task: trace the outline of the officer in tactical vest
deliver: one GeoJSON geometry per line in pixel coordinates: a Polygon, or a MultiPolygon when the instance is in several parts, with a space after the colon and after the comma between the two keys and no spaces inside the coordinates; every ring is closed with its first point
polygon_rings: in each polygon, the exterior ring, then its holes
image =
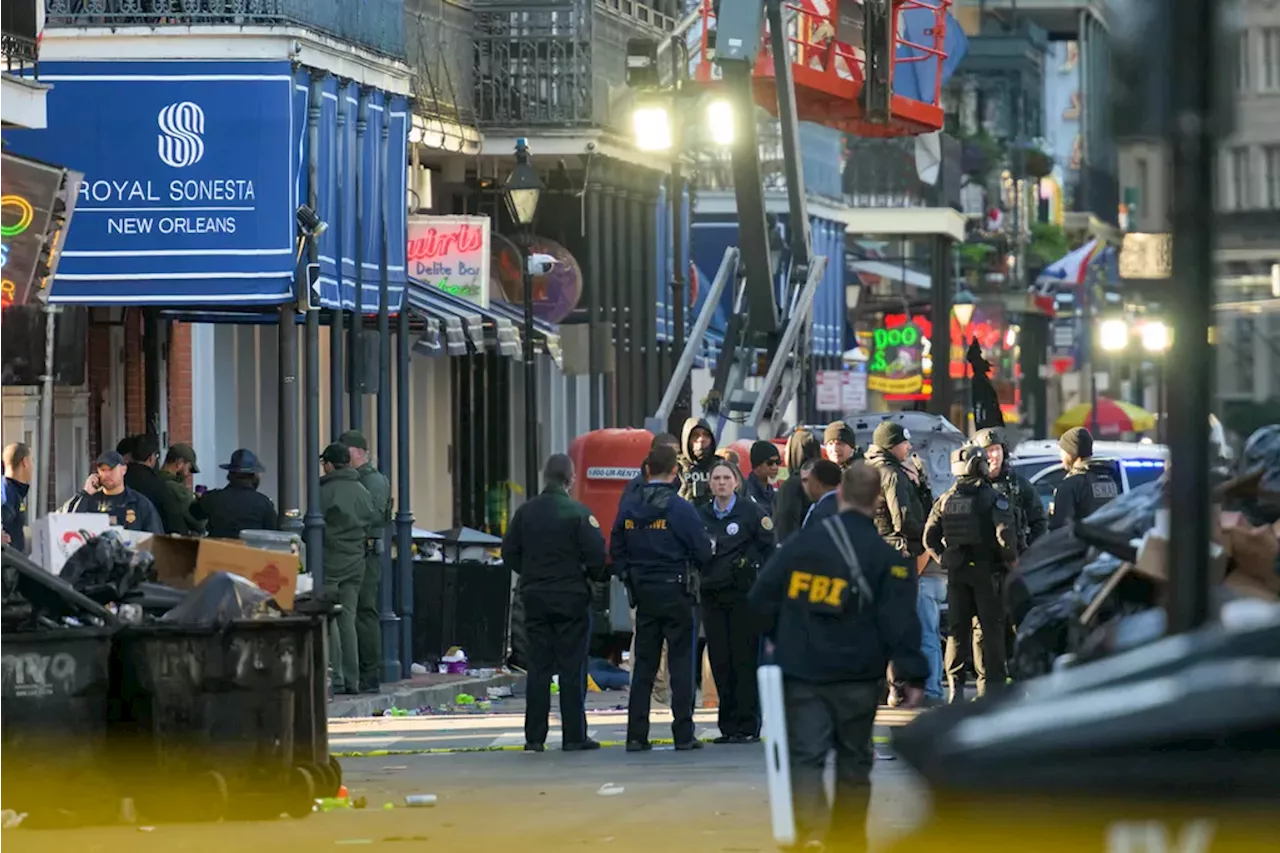
{"type": "Polygon", "coordinates": [[[1002,688],[1006,677],[1005,609],[1002,594],[1004,577],[1018,557],[1018,522],[1010,501],[989,483],[987,455],[980,447],[964,446],[951,455],[952,472],[958,479],[933,507],[925,527],[924,542],[927,549],[949,575],[948,596],[950,629],[945,658],[951,702],[963,701],[966,651],[972,646],[972,620],[976,614],[985,638],[985,649],[976,664],[979,696],[985,693],[988,684],[1002,688]]]}
{"type": "Polygon", "coordinates": [[[1050,530],[1065,527],[1077,519],[1083,520],[1119,495],[1119,487],[1110,464],[1093,461],[1093,437],[1085,427],[1077,427],[1064,432],[1059,441],[1061,460],[1068,473],[1056,489],[1049,524],[1050,530]]]}
{"type": "Polygon", "coordinates": [[[360,430],[347,430],[340,435],[338,442],[348,448],[351,467],[355,469],[361,483],[372,497],[378,520],[367,528],[365,536],[365,559],[356,612],[356,626],[360,668],[358,690],[363,693],[378,693],[380,689],[382,660],[382,631],[379,610],[379,591],[382,580],[382,554],[384,547],[384,532],[391,519],[393,505],[389,480],[371,461],[366,437],[360,430]]]}
{"type": "Polygon", "coordinates": [[[1028,479],[1015,471],[1008,463],[1009,449],[1005,432],[999,428],[987,428],[977,432],[974,437],[974,444],[986,452],[988,460],[988,476],[995,489],[1009,499],[1019,523],[1019,553],[1025,552],[1028,547],[1047,532],[1048,525],[1043,506],[1035,488],[1028,479]]]}
{"type": "Polygon", "coordinates": [[[644,461],[649,482],[621,505],[610,535],[610,554],[616,573],[622,578],[636,609],[635,650],[629,706],[626,749],[630,752],[649,750],[649,715],[651,694],[664,640],[668,648],[675,749],[684,751],[703,747],[695,737],[693,718],[695,653],[698,632],[697,615],[699,575],[712,558],[711,541],[695,508],[676,493],[679,487],[677,455],[671,447],[659,446],[644,461]]]}

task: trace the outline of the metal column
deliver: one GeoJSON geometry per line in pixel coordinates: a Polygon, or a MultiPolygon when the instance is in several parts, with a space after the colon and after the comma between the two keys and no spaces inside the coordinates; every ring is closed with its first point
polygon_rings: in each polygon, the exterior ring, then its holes
{"type": "MultiPolygon", "coordinates": [[[[144,367],[144,432],[156,437],[159,442],[164,439],[160,435],[161,413],[161,373],[160,369],[161,355],[159,312],[154,308],[142,308],[143,327],[142,336],[142,344],[144,367]]],[[[48,364],[45,369],[52,374],[54,365],[48,364]]]]}
{"type": "MultiPolygon", "coordinates": [[[[390,482],[392,449],[391,428],[391,399],[390,384],[391,362],[390,305],[388,262],[389,241],[388,224],[390,209],[389,150],[389,120],[381,122],[381,139],[378,195],[381,201],[378,331],[379,355],[379,382],[377,390],[377,468],[390,482]]],[[[394,592],[395,578],[390,548],[392,531],[389,526],[383,529],[381,544],[378,602],[382,652],[381,681],[395,682],[401,675],[399,622],[394,609],[394,592]]],[[[405,310],[403,294],[400,309],[405,310]]]]}
{"type": "Polygon", "coordinates": [[[636,343],[633,335],[634,291],[630,278],[630,261],[634,251],[634,229],[631,216],[631,177],[629,173],[625,177],[625,189],[617,194],[613,200],[617,227],[618,248],[615,253],[612,277],[615,289],[615,304],[617,308],[616,333],[618,361],[616,367],[617,388],[618,426],[629,427],[634,425],[636,395],[634,363],[636,352],[636,343]]]}
{"type": "Polygon", "coordinates": [[[651,179],[647,178],[648,185],[638,207],[641,220],[640,237],[639,270],[640,330],[645,349],[643,366],[644,386],[644,405],[638,425],[642,425],[644,417],[657,408],[665,384],[662,380],[657,333],[657,302],[656,297],[659,292],[659,272],[656,267],[658,237],[657,232],[657,196],[651,179]]]}
{"type": "Polygon", "coordinates": [[[397,348],[396,366],[397,478],[397,512],[395,518],[396,544],[396,581],[393,602],[399,618],[401,677],[410,677],[413,658],[413,631],[414,593],[412,528],[414,519],[411,510],[412,445],[410,438],[410,418],[412,402],[410,391],[410,334],[409,311],[406,297],[402,301],[397,320],[396,344],[397,348]]]}
{"type": "Polygon", "coordinates": [[[344,100],[343,87],[339,85],[339,102],[336,111],[337,135],[335,145],[331,147],[332,157],[330,167],[334,170],[336,186],[335,221],[331,223],[335,236],[335,277],[337,284],[337,304],[329,313],[330,322],[329,326],[330,360],[329,364],[330,406],[330,434],[335,437],[341,434],[344,428],[345,388],[344,376],[346,367],[343,338],[346,326],[345,313],[342,307],[343,283],[343,244],[344,174],[346,170],[345,139],[346,110],[344,100]]]}
{"type": "MultiPolygon", "coordinates": [[[[323,587],[323,539],[324,521],[320,506],[319,484],[320,426],[319,391],[319,306],[311,306],[306,315],[305,334],[305,420],[306,440],[304,456],[307,467],[307,507],[304,523],[307,567],[313,577],[316,588],[323,587]]],[[[310,147],[308,162],[308,204],[314,211],[318,204],[318,162],[322,89],[324,74],[313,74],[311,81],[311,96],[308,108],[308,128],[310,147]]],[[[309,263],[318,263],[318,240],[313,236],[307,239],[309,263]]],[[[307,286],[305,275],[299,285],[307,286]]]]}
{"type": "MultiPolygon", "coordinates": [[[[688,299],[685,275],[686,269],[684,261],[684,212],[685,182],[682,175],[681,164],[678,159],[672,165],[669,188],[672,266],[671,295],[673,329],[672,364],[678,360],[685,347],[685,309],[688,299]]],[[[684,422],[692,413],[692,397],[691,380],[686,376],[676,400],[667,428],[672,434],[679,435],[684,422]]]]}
{"type": "Polygon", "coordinates": [[[615,354],[613,371],[604,376],[604,427],[615,427],[619,425],[617,376],[621,368],[617,341],[620,336],[618,313],[616,309],[615,262],[619,234],[615,226],[615,206],[617,191],[613,186],[607,186],[601,201],[602,212],[601,225],[603,244],[601,252],[602,320],[608,336],[602,345],[602,352],[612,347],[615,354]]]}
{"type": "Polygon", "coordinates": [[[630,312],[629,335],[632,351],[632,415],[629,426],[640,426],[656,402],[651,391],[652,385],[656,380],[656,341],[652,340],[655,327],[651,319],[653,312],[652,287],[647,277],[647,270],[651,266],[646,260],[654,227],[650,217],[645,215],[652,210],[647,188],[640,187],[631,195],[628,205],[630,215],[629,240],[631,248],[628,261],[628,284],[630,312]],[[655,359],[652,370],[650,366],[651,357],[655,359]]]}
{"type": "Polygon", "coordinates": [[[1171,504],[1169,631],[1186,632],[1199,628],[1210,619],[1210,577],[1211,515],[1209,429],[1205,403],[1213,399],[1211,368],[1215,357],[1207,336],[1214,317],[1213,251],[1216,237],[1213,190],[1215,150],[1214,92],[1220,63],[1214,57],[1219,45],[1217,4],[1211,0],[1174,0],[1169,4],[1171,37],[1163,64],[1168,67],[1173,120],[1169,141],[1173,167],[1172,190],[1173,275],[1169,281],[1168,305],[1173,317],[1173,344],[1167,355],[1169,374],[1178,378],[1168,387],[1169,443],[1171,456],[1169,494],[1178,496],[1171,504]]]}
{"type": "Polygon", "coordinates": [[[950,418],[953,396],[953,385],[950,374],[950,362],[951,348],[950,325],[953,297],[951,278],[951,241],[945,236],[938,235],[933,238],[931,258],[932,328],[931,352],[933,368],[932,377],[932,391],[928,411],[946,418],[950,418]]]}
{"type": "Polygon", "coordinates": [[[364,157],[369,108],[367,87],[361,87],[358,96],[356,130],[355,173],[356,219],[354,258],[354,303],[349,340],[349,424],[352,429],[363,430],[364,395],[362,378],[364,370],[362,341],[364,334],[363,274],[365,225],[363,204],[365,192],[364,157]]]}
{"type": "Polygon", "coordinates": [[[605,277],[601,259],[601,246],[602,238],[600,185],[593,182],[587,186],[586,209],[586,235],[588,246],[588,338],[589,404],[589,429],[601,429],[605,425],[602,416],[602,393],[604,365],[602,356],[604,349],[600,326],[602,319],[601,298],[605,277]]]}
{"type": "MultiPolygon", "coordinates": [[[[279,308],[278,340],[279,380],[277,489],[278,503],[282,530],[299,534],[303,533],[298,465],[299,460],[298,339],[296,302],[289,302],[279,308]]],[[[295,268],[294,292],[296,297],[308,286],[303,266],[299,263],[295,268]]]]}

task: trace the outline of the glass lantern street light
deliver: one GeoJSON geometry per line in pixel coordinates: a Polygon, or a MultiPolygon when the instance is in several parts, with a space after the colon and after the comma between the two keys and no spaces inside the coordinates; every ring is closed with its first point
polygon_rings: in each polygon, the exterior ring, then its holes
{"type": "Polygon", "coordinates": [[[518,138],[516,145],[516,163],[503,188],[504,195],[510,215],[515,222],[526,229],[532,225],[544,186],[531,163],[529,150],[526,138],[518,138]]]}
{"type": "Polygon", "coordinates": [[[1141,332],[1142,346],[1148,353],[1157,354],[1163,353],[1168,350],[1170,343],[1170,333],[1168,327],[1163,321],[1148,321],[1143,326],[1141,332]]]}

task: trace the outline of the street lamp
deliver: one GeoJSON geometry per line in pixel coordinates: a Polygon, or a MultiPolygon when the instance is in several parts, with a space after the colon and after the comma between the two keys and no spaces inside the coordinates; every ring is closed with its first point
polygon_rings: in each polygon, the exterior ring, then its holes
{"type": "Polygon", "coordinates": [[[524,235],[522,266],[523,304],[523,350],[525,381],[525,413],[526,499],[532,499],[538,491],[536,364],[534,358],[534,328],[532,264],[533,225],[543,185],[531,162],[527,139],[519,138],[516,143],[515,166],[504,186],[503,192],[511,218],[521,229],[524,235]]]}
{"type": "Polygon", "coordinates": [[[1165,411],[1165,389],[1163,357],[1170,347],[1171,335],[1167,324],[1157,319],[1143,324],[1141,331],[1142,346],[1147,353],[1155,357],[1152,360],[1156,390],[1157,440],[1163,442],[1165,411]]]}
{"type": "Polygon", "coordinates": [[[1098,338],[1101,349],[1106,352],[1113,353],[1123,351],[1128,347],[1129,339],[1129,325],[1121,318],[1110,318],[1100,322],[1098,329],[1098,338]]]}
{"type": "Polygon", "coordinates": [[[731,102],[717,98],[708,102],[706,110],[707,130],[707,136],[714,145],[725,148],[731,147],[734,142],[734,114],[731,102]]]}
{"type": "Polygon", "coordinates": [[[674,140],[670,111],[663,105],[656,104],[637,107],[632,114],[633,130],[637,147],[642,151],[668,151],[673,148],[674,140]]]}
{"type": "Polygon", "coordinates": [[[1142,346],[1148,352],[1154,354],[1162,354],[1169,348],[1170,342],[1169,328],[1163,321],[1149,321],[1143,325],[1141,332],[1142,346]]]}
{"type": "MultiPolygon", "coordinates": [[[[964,375],[967,385],[966,391],[964,421],[962,428],[968,434],[968,419],[973,407],[973,384],[969,373],[970,367],[967,357],[968,340],[966,331],[972,319],[976,306],[974,295],[966,289],[960,288],[954,296],[952,310],[961,331],[962,357],[964,361],[964,375]]],[[[946,366],[941,376],[934,377],[935,383],[941,381],[950,382],[950,352],[944,356],[946,366]]]]}

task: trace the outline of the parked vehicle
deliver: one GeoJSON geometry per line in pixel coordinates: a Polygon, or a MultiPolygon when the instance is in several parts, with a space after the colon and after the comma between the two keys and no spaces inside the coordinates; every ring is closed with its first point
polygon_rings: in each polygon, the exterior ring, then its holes
{"type": "MultiPolygon", "coordinates": [[[[1160,478],[1168,459],[1168,448],[1164,445],[1149,443],[1098,441],[1094,443],[1094,460],[1109,463],[1114,466],[1113,474],[1123,493],[1160,478]]],[[[1067,474],[1062,465],[1057,441],[1049,440],[1033,440],[1019,444],[1009,459],[1013,469],[1027,478],[1035,488],[1047,513],[1051,508],[1054,491],[1067,474]]]]}

